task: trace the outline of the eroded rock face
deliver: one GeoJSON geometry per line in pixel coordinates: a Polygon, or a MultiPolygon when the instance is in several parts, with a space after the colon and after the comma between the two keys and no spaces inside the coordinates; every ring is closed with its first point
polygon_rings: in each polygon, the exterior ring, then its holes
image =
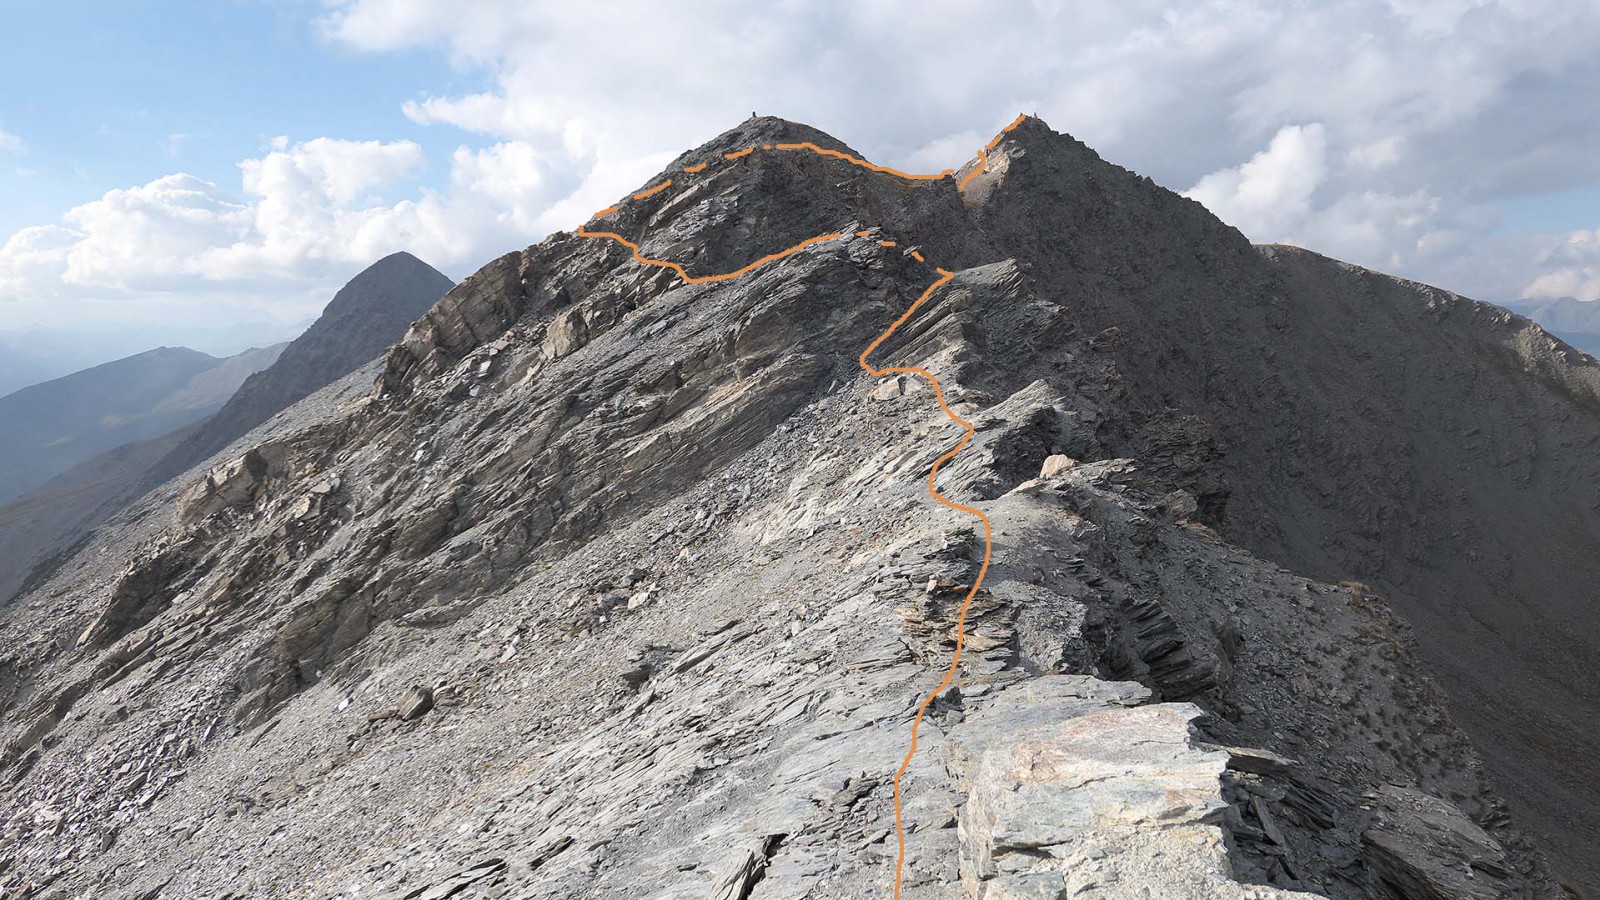
{"type": "Polygon", "coordinates": [[[409,253],[399,252],[373,263],[337,292],[312,327],[288,345],[274,365],[252,376],[213,417],[207,420],[155,465],[152,477],[157,481],[173,478],[219,452],[283,410],[379,356],[414,322],[454,286],[450,279],[409,253]]]}
{"type": "MultiPolygon", "coordinates": [[[[1441,874],[1469,856],[1490,867],[1507,895],[1549,899],[1557,890],[1537,850],[1512,820],[1380,590],[1291,571],[1230,541],[1229,523],[1262,511],[1261,494],[1234,471],[1274,484],[1280,462],[1234,460],[1237,421],[1170,397],[1129,349],[1153,340],[1201,354],[1217,316],[1276,316],[1306,299],[1277,289],[1274,262],[1193,205],[1110,167],[1033,120],[1008,133],[963,193],[953,180],[908,184],[812,153],[725,154],[769,143],[841,144],[800,125],[758,118],[674,163],[727,162],[617,212],[606,224],[698,273],[724,272],[823,232],[843,235],[727,282],[689,284],[610,243],[563,234],[495,261],[451,291],[389,353],[370,395],[279,434],[195,484],[168,484],[120,518],[0,621],[0,889],[21,896],[416,898],[818,898],[887,896],[897,866],[894,787],[919,704],[951,660],[955,617],[985,557],[978,521],[928,499],[927,469],[963,435],[915,382],[869,378],[856,358],[945,268],[951,278],[873,358],[878,366],[927,368],[975,436],[938,477],[941,491],[984,510],[993,525],[991,564],[970,606],[955,684],[931,703],[901,786],[907,900],[1082,896],[1387,898],[1400,889],[1459,890],[1441,874]],[[1130,290],[1198,269],[1217,308],[1172,327],[1153,311],[1112,322],[1130,290]],[[1372,816],[1389,786],[1409,792],[1372,816]]],[[[1521,331],[1474,318],[1449,340],[1499,348],[1521,331]]],[[[1527,391],[1590,379],[1589,364],[1551,360],[1527,391]]],[[[1301,391],[1295,354],[1284,349],[1261,394],[1301,391]]],[[[1212,359],[1216,379],[1259,375],[1255,350],[1247,367],[1212,359]]],[[[1398,288],[1384,302],[1408,309],[1436,298],[1398,288]]],[[[1598,427],[1575,400],[1562,428],[1598,427]]]]}
{"type": "Polygon", "coordinates": [[[178,518],[184,525],[191,525],[221,510],[246,506],[254,501],[263,488],[268,472],[268,463],[258,451],[252,450],[242,456],[226,462],[210,471],[202,480],[184,492],[178,500],[178,518]]]}
{"type": "Polygon", "coordinates": [[[1443,900],[1450,898],[1496,898],[1516,895],[1518,886],[1503,847],[1454,806],[1411,789],[1384,784],[1373,797],[1373,821],[1361,836],[1380,882],[1399,896],[1443,900]]]}
{"type": "Polygon", "coordinates": [[[1218,785],[1229,759],[1227,752],[1197,748],[1189,726],[1201,710],[1188,704],[1155,704],[1137,707],[1093,710],[991,741],[974,769],[961,823],[962,879],[971,897],[1139,897],[1153,894],[1175,898],[1266,897],[1316,895],[1246,887],[1234,880],[1220,825],[1225,804],[1218,785]]]}

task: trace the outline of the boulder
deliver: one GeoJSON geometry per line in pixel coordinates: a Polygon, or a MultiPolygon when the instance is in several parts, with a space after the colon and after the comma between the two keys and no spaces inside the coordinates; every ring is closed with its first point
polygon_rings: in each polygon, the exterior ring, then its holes
{"type": "Polygon", "coordinates": [[[1501,845],[1451,803],[1409,788],[1387,785],[1376,791],[1372,824],[1361,834],[1367,863],[1384,885],[1399,896],[1421,900],[1484,900],[1516,895],[1516,874],[1501,845]]]}
{"type": "Polygon", "coordinates": [[[914,376],[897,374],[880,381],[873,391],[872,396],[874,400],[885,401],[919,392],[925,388],[922,380],[914,376]]]}
{"type": "Polygon", "coordinates": [[[1041,469],[1041,477],[1046,478],[1056,477],[1066,473],[1077,466],[1077,460],[1065,455],[1055,454],[1046,458],[1041,469]]]}
{"type": "Polygon", "coordinates": [[[412,689],[402,701],[399,707],[399,718],[404,721],[413,721],[421,718],[434,708],[434,695],[431,689],[421,686],[417,686],[412,689]]]}
{"type": "Polygon", "coordinates": [[[191,525],[223,509],[240,507],[252,503],[259,495],[264,485],[269,469],[266,459],[255,449],[214,468],[200,481],[181,494],[178,501],[178,512],[181,523],[191,525]]]}
{"type": "Polygon", "coordinates": [[[589,338],[589,330],[581,309],[574,308],[565,311],[552,320],[546,333],[542,349],[546,357],[554,359],[568,355],[585,345],[589,338]]]}

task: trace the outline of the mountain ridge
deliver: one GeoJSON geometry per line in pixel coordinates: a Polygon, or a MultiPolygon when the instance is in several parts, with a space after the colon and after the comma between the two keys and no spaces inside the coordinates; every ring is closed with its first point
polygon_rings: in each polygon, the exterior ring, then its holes
{"type": "Polygon", "coordinates": [[[321,390],[377,357],[431,303],[427,298],[449,281],[412,255],[399,252],[376,262],[337,292],[325,311],[298,340],[272,348],[268,357],[246,352],[194,377],[186,389],[174,392],[152,410],[198,407],[214,412],[173,431],[111,448],[0,506],[0,606],[12,597],[15,590],[44,576],[79,544],[81,536],[150,489],[203,461],[305,396],[321,390]]]}
{"type": "Polygon", "coordinates": [[[286,347],[278,364],[252,376],[206,424],[188,437],[153,468],[149,481],[152,485],[169,479],[222,449],[280,411],[386,351],[394,337],[433,306],[434,302],[455,283],[410,253],[401,251],[377,260],[340,289],[310,328],[286,347]]]}
{"type": "MultiPolygon", "coordinates": [[[[1587,447],[1597,439],[1593,363],[1504,311],[1283,249],[1255,247],[1204,211],[1027,118],[989,153],[984,173],[911,186],[825,158],[760,154],[621,206],[614,220],[645,257],[723,272],[821,233],[845,234],[721,284],[687,284],[617,245],[561,234],[493,261],[442,297],[388,354],[363,401],[305,416],[196,479],[161,485],[0,621],[0,769],[18,799],[0,800],[8,878],[132,892],[325,896],[357,883],[388,898],[475,890],[494,896],[862,896],[890,885],[893,773],[916,705],[951,651],[950,619],[980,565],[973,528],[922,494],[928,465],[956,439],[913,383],[865,375],[856,356],[934,280],[913,252],[955,273],[879,352],[885,363],[934,371],[976,436],[941,476],[941,489],[995,518],[996,566],[975,596],[959,690],[940,694],[907,781],[907,888],[925,899],[1104,886],[1106,895],[1381,897],[1401,884],[1440,896],[1558,895],[1544,863],[1495,790],[1508,784],[1541,832],[1561,814],[1559,754],[1487,740],[1494,783],[1417,654],[1439,640],[1486,668],[1482,646],[1430,603],[1439,577],[1420,562],[1479,567],[1404,532],[1410,528],[1498,558],[1512,531],[1453,529],[1474,506],[1557,510],[1594,529],[1553,482],[1595,483],[1581,453],[1532,469],[1530,445],[1587,447]],[[1441,493],[1463,451],[1426,446],[1447,464],[1404,446],[1471,428],[1465,439],[1497,465],[1441,493]],[[1414,483],[1429,493],[1423,522],[1396,518],[1414,483]],[[1471,389],[1478,402],[1435,411],[1420,400],[1471,389]],[[101,847],[69,872],[53,860],[82,845],[101,847]],[[137,865],[115,828],[141,827],[137,865]],[[269,847],[279,833],[302,849],[291,861],[269,847]],[[1383,599],[1422,619],[1415,636],[1383,599]],[[1396,588],[1345,582],[1367,569],[1396,588]]],[[[677,168],[802,128],[756,119],[683,156],[677,168]]],[[[1555,708],[1516,692],[1495,697],[1522,719],[1475,721],[1473,735],[1494,738],[1555,708]]],[[[1488,593],[1462,592],[1477,614],[1520,595],[1523,560],[1488,593]]],[[[1563,874],[1588,877],[1575,843],[1553,843],[1563,874]]],[[[1506,630],[1512,651],[1549,635],[1506,630]]],[[[1563,559],[1554,580],[1584,574],[1583,562],[1563,559]]]]}
{"type": "Polygon", "coordinates": [[[258,369],[273,364],[281,346],[246,351],[223,360],[188,348],[160,347],[19,390],[0,399],[0,415],[6,422],[5,443],[0,446],[0,501],[12,499],[78,463],[128,441],[149,439],[201,418],[220,407],[237,386],[258,369]]]}
{"type": "Polygon", "coordinates": [[[1593,301],[1583,301],[1573,297],[1565,297],[1553,300],[1536,300],[1524,299],[1515,303],[1505,304],[1507,308],[1534,321],[1576,348],[1592,355],[1600,353],[1600,305],[1593,301]]]}

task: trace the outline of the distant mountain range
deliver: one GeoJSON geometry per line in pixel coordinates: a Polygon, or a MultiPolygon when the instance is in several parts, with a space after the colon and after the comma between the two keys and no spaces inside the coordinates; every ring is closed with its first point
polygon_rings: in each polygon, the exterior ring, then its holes
{"type": "Polygon", "coordinates": [[[355,277],[333,297],[318,320],[306,332],[287,346],[277,364],[249,378],[221,410],[158,464],[152,476],[163,482],[224,448],[272,416],[378,356],[403,335],[408,327],[455,285],[453,281],[413,255],[402,252],[381,259],[355,277]]]}
{"type": "Polygon", "coordinates": [[[311,327],[291,343],[220,360],[192,350],[163,348],[0,397],[0,476],[13,469],[12,483],[32,482],[30,491],[0,494],[0,607],[33,572],[44,572],[70,552],[78,540],[154,485],[180,474],[293,404],[377,359],[454,284],[448,278],[410,254],[398,253],[376,262],[339,291],[311,327]],[[6,450],[19,447],[22,455],[14,463],[6,450]]]}
{"type": "MultiPolygon", "coordinates": [[[[50,550],[0,615],[0,887],[32,897],[334,897],[359,880],[361,897],[886,898],[900,858],[909,900],[1092,897],[1557,900],[1559,876],[1600,897],[1600,698],[1600,505],[1600,365],[1498,307],[1282,245],[1256,246],[1209,211],[1023,115],[949,177],[909,181],[804,124],[757,116],[677,158],[592,223],[490,261],[419,319],[379,364],[230,438],[302,388],[289,381],[373,323],[388,278],[356,279],[320,323],[183,444],[173,463],[233,443],[135,500],[73,547],[50,550]]],[[[408,258],[389,259],[399,289],[428,272],[408,258]]]]}
{"type": "Polygon", "coordinates": [[[1551,301],[1522,301],[1506,304],[1507,308],[1534,321],[1575,347],[1592,355],[1600,356],[1600,302],[1584,301],[1571,297],[1566,297],[1551,301]]]}
{"type": "Polygon", "coordinates": [[[275,363],[285,344],[220,359],[191,349],[162,347],[23,389],[0,399],[0,501],[10,500],[82,462],[128,442],[151,439],[216,413],[250,375],[275,363]]]}
{"type": "Polygon", "coordinates": [[[44,381],[63,373],[56,370],[57,361],[46,355],[33,352],[23,346],[14,346],[10,343],[0,338],[0,396],[6,395],[18,389],[44,381]]]}
{"type": "Polygon", "coordinates": [[[220,358],[231,357],[251,348],[286,343],[305,331],[313,319],[290,322],[257,322],[223,327],[174,324],[155,326],[64,328],[17,328],[8,323],[0,327],[0,396],[9,395],[17,390],[138,354],[156,346],[186,347],[220,358]]]}

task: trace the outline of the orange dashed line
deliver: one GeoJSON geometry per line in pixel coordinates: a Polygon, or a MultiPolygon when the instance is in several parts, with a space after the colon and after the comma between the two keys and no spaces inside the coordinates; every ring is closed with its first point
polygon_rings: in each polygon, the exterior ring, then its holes
{"type": "Polygon", "coordinates": [[[860,231],[856,232],[856,236],[864,238],[870,237],[870,232],[865,230],[860,231]]]}
{"type": "Polygon", "coordinates": [[[908,180],[935,181],[947,177],[949,170],[936,174],[913,174],[889,167],[881,166],[840,151],[823,148],[811,142],[781,143],[775,145],[776,149],[782,151],[807,150],[817,154],[838,159],[877,172],[889,174],[908,180]]]}
{"type": "Polygon", "coordinates": [[[975,168],[959,181],[958,188],[963,189],[975,178],[988,170],[988,163],[986,150],[980,149],[978,152],[978,157],[980,161],[980,166],[975,168]]]}
{"type": "MultiPolygon", "coordinates": [[[[983,562],[961,605],[955,622],[956,646],[941,683],[921,699],[912,722],[910,745],[893,779],[893,795],[898,846],[893,893],[894,900],[900,899],[905,859],[905,833],[902,810],[902,780],[917,751],[921,723],[932,702],[954,682],[965,646],[965,624],[972,602],[980,590],[992,557],[992,526],[989,517],[979,509],[952,501],[937,489],[937,477],[942,467],[970,444],[976,428],[954,412],[946,402],[940,382],[931,372],[919,367],[890,367],[876,369],[867,358],[917,311],[938,289],[955,278],[952,271],[935,267],[938,277],[902,314],[859,355],[859,365],[873,377],[895,374],[915,375],[929,382],[940,410],[965,432],[954,446],[936,459],[927,476],[927,491],[934,500],[954,510],[975,516],[982,522],[984,537],[983,562]]],[[[730,280],[819,243],[842,238],[843,232],[820,235],[726,273],[692,277],[680,263],[643,257],[639,245],[613,232],[592,232],[581,226],[576,233],[581,237],[609,239],[629,249],[633,259],[641,264],[675,271],[685,283],[700,284],[730,280]]],[[[806,150],[875,171],[914,181],[936,181],[954,174],[949,168],[936,175],[918,175],[875,164],[846,153],[804,142],[761,145],[764,150],[806,150]]],[[[1027,118],[1021,115],[977,153],[981,165],[962,179],[958,187],[963,187],[988,167],[987,153],[1027,118]]],[[[660,185],[632,196],[640,200],[673,184],[670,179],[660,185]]],[[[722,155],[732,161],[752,154],[756,146],[722,155]]],[[[921,264],[927,261],[915,248],[908,253],[921,264]]],[[[879,240],[880,247],[895,248],[897,241],[879,240]]],[[[703,163],[683,170],[696,173],[708,167],[703,163]]],[[[614,205],[596,214],[597,218],[619,209],[614,205]]],[[[869,231],[857,231],[859,237],[870,237],[869,231]]]]}
{"type": "Polygon", "coordinates": [[[592,232],[580,226],[576,234],[588,238],[607,238],[631,250],[634,260],[645,265],[673,270],[688,284],[700,284],[728,280],[738,277],[766,264],[793,254],[815,244],[844,237],[842,232],[836,232],[812,237],[789,248],[763,257],[745,266],[731,272],[706,276],[691,276],[682,265],[675,262],[651,259],[642,255],[639,245],[613,232],[592,232]]]}
{"type": "Polygon", "coordinates": [[[694,166],[685,167],[681,170],[686,173],[697,173],[707,168],[710,163],[703,162],[694,166]]]}
{"type": "Polygon", "coordinates": [[[639,192],[632,195],[635,200],[644,199],[657,193],[665,189],[673,184],[673,179],[669,179],[656,186],[639,192]]]}
{"type": "Polygon", "coordinates": [[[1004,135],[1012,131],[1020,125],[1026,118],[1026,114],[1020,114],[1017,118],[992,139],[983,149],[986,150],[992,150],[1003,140],[1004,135]]]}

